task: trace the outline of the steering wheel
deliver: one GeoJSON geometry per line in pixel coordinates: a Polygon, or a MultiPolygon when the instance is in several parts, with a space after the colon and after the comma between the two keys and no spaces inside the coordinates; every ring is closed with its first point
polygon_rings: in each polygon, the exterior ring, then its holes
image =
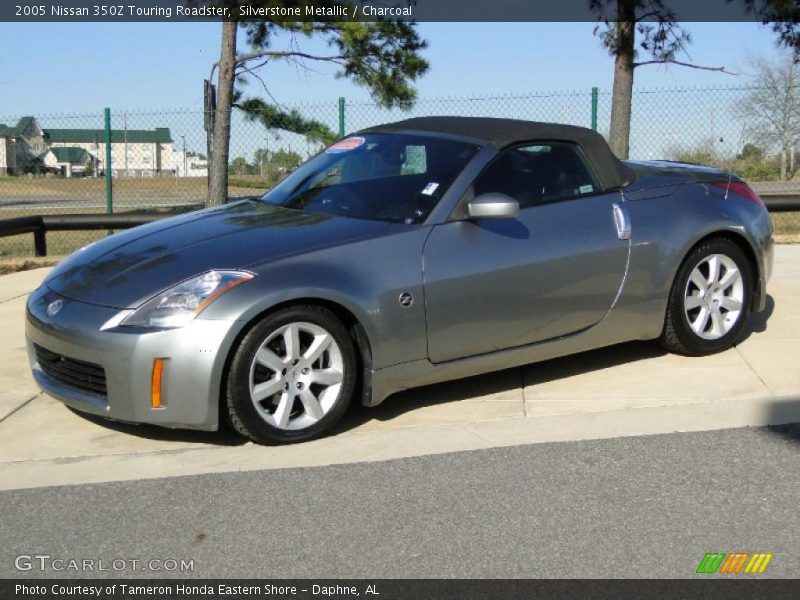
{"type": "Polygon", "coordinates": [[[314,203],[327,209],[326,212],[341,212],[345,214],[362,214],[368,211],[368,205],[358,196],[354,192],[342,187],[331,187],[320,192],[314,203]]]}

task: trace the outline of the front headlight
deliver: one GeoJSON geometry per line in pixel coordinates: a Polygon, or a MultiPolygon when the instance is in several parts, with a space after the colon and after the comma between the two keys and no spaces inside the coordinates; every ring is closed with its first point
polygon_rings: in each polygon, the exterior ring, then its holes
{"type": "Polygon", "coordinates": [[[232,288],[253,278],[253,274],[246,272],[213,270],[183,282],[163,292],[149,300],[122,321],[121,326],[132,326],[162,328],[175,328],[184,326],[219,296],[232,288]]]}

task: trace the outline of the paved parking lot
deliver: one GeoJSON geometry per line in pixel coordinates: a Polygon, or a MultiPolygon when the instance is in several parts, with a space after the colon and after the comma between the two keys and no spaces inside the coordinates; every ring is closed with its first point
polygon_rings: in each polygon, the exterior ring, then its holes
{"type": "Polygon", "coordinates": [[[246,443],[229,433],[197,433],[109,423],[80,416],[37,391],[28,371],[23,330],[25,298],[47,272],[43,269],[0,277],[0,433],[0,489],[140,479],[181,475],[349,463],[553,441],[581,440],[685,431],[699,431],[800,421],[800,311],[800,246],[778,246],[767,313],[755,318],[751,335],[737,349],[700,359],[663,354],[654,344],[634,343],[398,394],[376,409],[354,408],[334,437],[289,447],[265,448],[246,443]]]}

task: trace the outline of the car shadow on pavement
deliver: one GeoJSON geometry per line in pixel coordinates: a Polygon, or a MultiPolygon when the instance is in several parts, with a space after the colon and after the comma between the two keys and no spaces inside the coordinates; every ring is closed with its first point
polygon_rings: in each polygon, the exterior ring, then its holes
{"type": "MultiPolygon", "coordinates": [[[[514,390],[635,362],[663,356],[668,353],[654,341],[634,341],[531,364],[518,368],[418,388],[397,393],[388,398],[379,407],[367,408],[354,402],[348,413],[333,433],[341,433],[367,424],[372,421],[387,422],[419,409],[480,397],[493,396],[513,400],[514,390]]],[[[742,342],[755,333],[765,332],[775,307],[774,298],[768,294],[764,311],[752,314],[742,342]]],[[[447,418],[436,418],[434,422],[448,422],[447,418]]],[[[457,414],[450,422],[459,421],[457,414]]]]}
{"type": "Polygon", "coordinates": [[[796,443],[800,443],[800,398],[796,397],[777,399],[769,404],[767,408],[766,421],[772,424],[767,427],[770,431],[796,443]]]}
{"type": "Polygon", "coordinates": [[[525,366],[525,386],[535,385],[622,365],[643,360],[664,356],[668,353],[654,341],[634,341],[567,356],[525,366]]]}
{"type": "MultiPolygon", "coordinates": [[[[429,408],[470,399],[492,397],[492,400],[517,400],[522,403],[522,391],[524,387],[664,355],[667,353],[654,342],[630,342],[605,348],[531,364],[521,367],[413,389],[397,393],[389,397],[379,407],[369,408],[358,405],[351,408],[334,433],[340,433],[365,425],[372,421],[386,422],[396,419],[400,420],[404,415],[418,409],[429,408]]],[[[430,421],[437,423],[450,422],[464,422],[455,411],[454,418],[440,417],[430,421]]]]}
{"type": "Polygon", "coordinates": [[[72,413],[97,425],[110,430],[146,439],[171,442],[206,444],[220,446],[235,446],[244,445],[248,441],[230,428],[225,426],[220,427],[219,431],[202,431],[183,429],[172,429],[153,425],[128,423],[112,420],[71,409],[67,407],[72,413]]]}
{"type": "Polygon", "coordinates": [[[741,341],[745,341],[754,333],[762,333],[767,331],[770,318],[774,311],[775,307],[774,297],[768,294],[766,300],[764,311],[751,313],[748,327],[746,332],[741,341]]]}

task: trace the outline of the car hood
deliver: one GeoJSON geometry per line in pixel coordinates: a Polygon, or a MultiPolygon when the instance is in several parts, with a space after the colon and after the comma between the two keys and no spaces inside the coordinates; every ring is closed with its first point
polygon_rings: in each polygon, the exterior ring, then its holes
{"type": "Polygon", "coordinates": [[[290,210],[257,201],[246,201],[161,220],[123,232],[90,245],[76,252],[56,267],[45,281],[49,288],[64,297],[92,304],[120,308],[134,308],[161,291],[210,269],[240,269],[250,267],[255,271],[260,263],[378,235],[393,225],[387,223],[290,210]]]}

